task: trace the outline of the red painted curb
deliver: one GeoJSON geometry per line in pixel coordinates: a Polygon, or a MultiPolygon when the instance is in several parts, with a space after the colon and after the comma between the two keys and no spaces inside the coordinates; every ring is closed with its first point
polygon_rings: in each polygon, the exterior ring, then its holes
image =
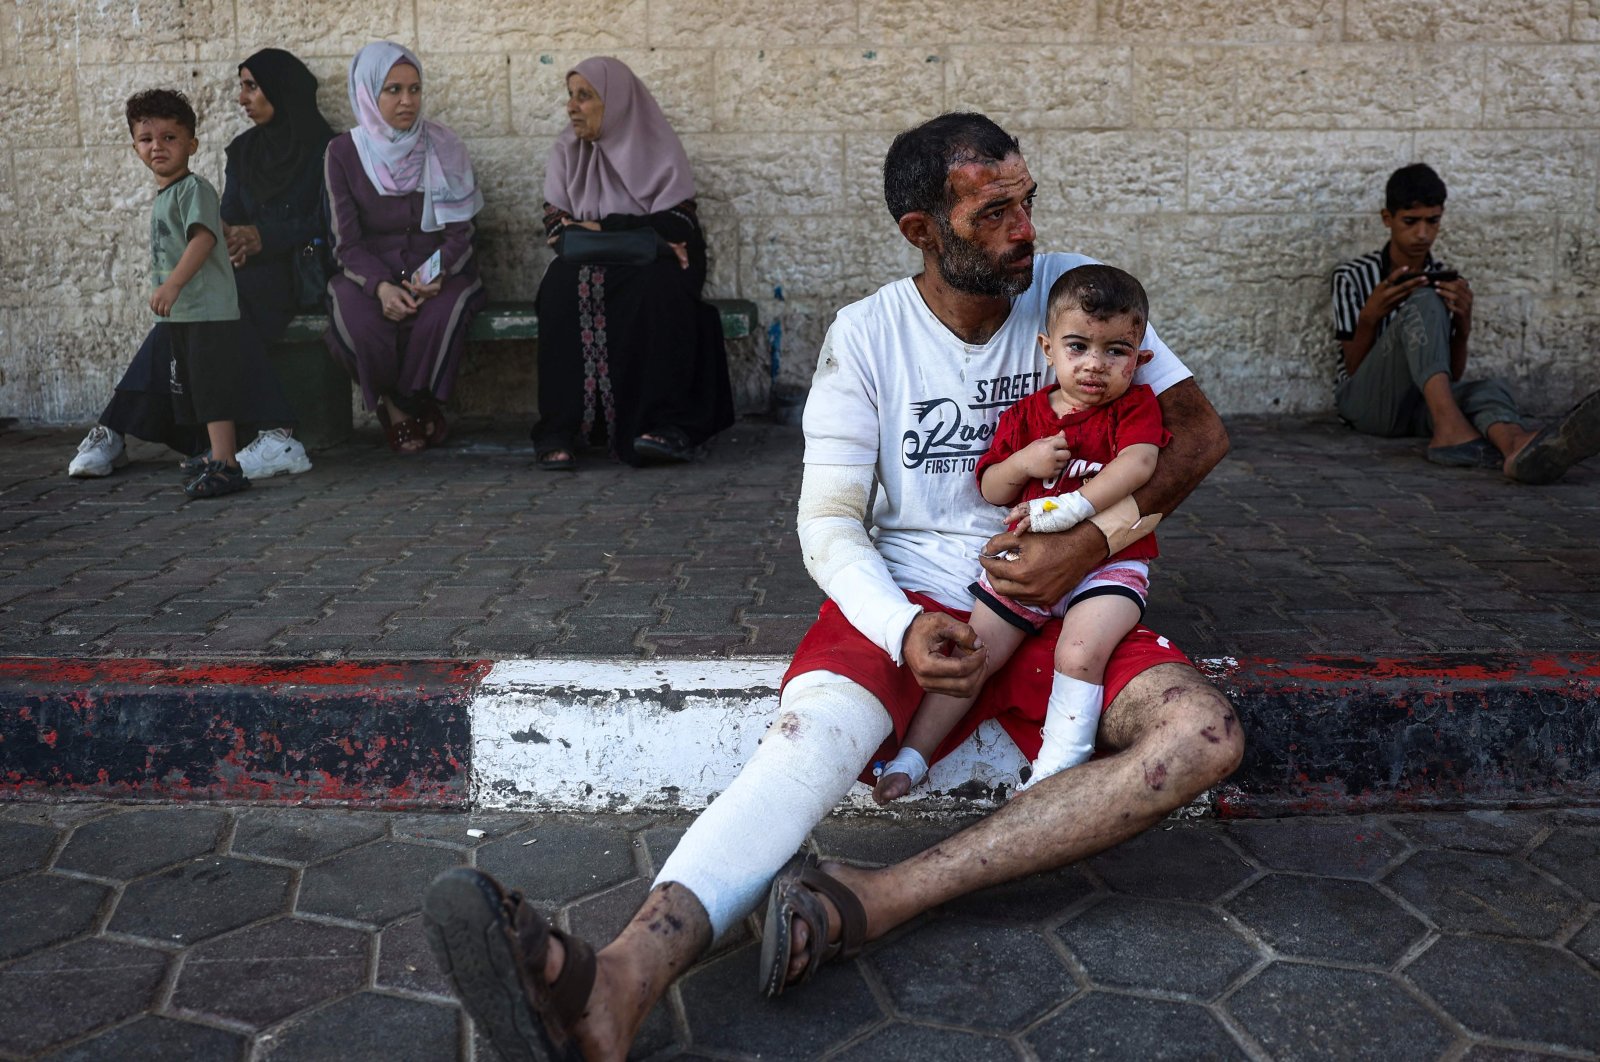
{"type": "Polygon", "coordinates": [[[470,704],[473,692],[491,665],[486,661],[321,662],[223,662],[0,658],[0,795],[16,797],[266,801],[406,807],[465,807],[470,783],[470,704]]]}

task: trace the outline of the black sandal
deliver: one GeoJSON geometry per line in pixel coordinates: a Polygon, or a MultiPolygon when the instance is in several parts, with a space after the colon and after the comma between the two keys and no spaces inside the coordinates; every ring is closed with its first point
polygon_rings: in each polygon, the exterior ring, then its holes
{"type": "Polygon", "coordinates": [[[537,452],[537,463],[541,469],[549,471],[575,471],[576,465],[575,455],[572,451],[564,447],[559,447],[537,452]]]}
{"type": "Polygon", "coordinates": [[[652,464],[683,463],[691,461],[693,457],[691,445],[687,436],[681,429],[670,427],[646,432],[633,440],[634,453],[643,463],[652,464]]]}
{"type": "Polygon", "coordinates": [[[472,868],[457,867],[440,874],[430,886],[424,904],[424,928],[432,951],[465,1008],[504,1059],[531,1062],[551,1060],[582,1061],[572,1030],[584,1013],[595,980],[596,956],[590,944],[555,928],[517,892],[504,892],[492,878],[472,868]],[[560,941],[566,951],[562,969],[553,982],[544,982],[543,973],[551,937],[560,941]]]}

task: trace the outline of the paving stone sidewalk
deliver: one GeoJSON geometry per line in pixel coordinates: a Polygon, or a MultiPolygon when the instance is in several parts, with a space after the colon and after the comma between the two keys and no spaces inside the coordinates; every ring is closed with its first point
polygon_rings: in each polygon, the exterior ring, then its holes
{"type": "MultiPolygon", "coordinates": [[[[591,454],[576,475],[539,472],[520,425],[462,425],[445,448],[405,459],[390,454],[372,433],[316,455],[312,473],[266,480],[246,494],[215,502],[185,503],[169,452],[136,442],[131,466],[104,480],[70,480],[63,474],[81,431],[10,426],[0,431],[0,654],[38,656],[410,658],[785,656],[814,616],[821,596],[801,565],[793,524],[803,450],[799,429],[746,419],[714,441],[704,461],[685,467],[633,471],[591,454]]],[[[1329,653],[1590,649],[1600,641],[1600,463],[1579,468],[1551,488],[1520,488],[1489,472],[1439,469],[1422,462],[1419,441],[1363,438],[1330,421],[1243,417],[1230,421],[1234,452],[1163,528],[1148,621],[1195,655],[1278,656],[1329,653]]]]}
{"type": "MultiPolygon", "coordinates": [[[[647,1021],[634,1057],[787,1060],[1321,1059],[1492,1060],[1595,1057],[1600,1051],[1600,811],[1564,811],[1171,824],[1079,865],[956,902],[912,923],[774,1003],[755,997],[756,943],[743,928],[689,974],[647,1021]]],[[[444,1062],[496,1057],[471,1032],[429,956],[417,921],[422,890],[435,873],[462,862],[482,867],[555,909],[567,929],[604,941],[631,915],[686,819],[376,813],[272,808],[0,805],[0,1059],[444,1062]]],[[[842,820],[820,826],[812,841],[824,855],[867,864],[904,858],[955,828],[882,820],[842,820]]]]}

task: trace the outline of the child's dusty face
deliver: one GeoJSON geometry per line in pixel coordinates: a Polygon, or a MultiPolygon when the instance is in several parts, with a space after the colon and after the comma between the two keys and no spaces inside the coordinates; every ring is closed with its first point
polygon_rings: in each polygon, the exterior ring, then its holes
{"type": "Polygon", "coordinates": [[[1150,358],[1149,352],[1139,350],[1146,324],[1136,316],[1124,315],[1101,321],[1075,308],[1064,308],[1052,315],[1048,333],[1039,335],[1041,345],[1055,372],[1062,397],[1075,409],[1104,405],[1125,394],[1131,385],[1137,366],[1150,358]]]}
{"type": "Polygon", "coordinates": [[[156,176],[160,185],[164,187],[188,172],[188,161],[198,149],[198,141],[180,122],[167,118],[149,118],[135,122],[132,132],[134,148],[140,159],[156,176]]]}

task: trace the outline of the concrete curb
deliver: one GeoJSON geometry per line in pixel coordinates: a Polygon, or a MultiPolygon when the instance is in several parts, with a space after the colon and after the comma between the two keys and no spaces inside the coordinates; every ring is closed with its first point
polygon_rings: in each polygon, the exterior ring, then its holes
{"type": "MultiPolygon", "coordinates": [[[[245,800],[400,807],[476,807],[539,810],[612,811],[702,807],[725,786],[755,747],[777,706],[777,686],[787,660],[614,661],[578,660],[234,663],[0,658],[0,796],[47,799],[245,800]]],[[[1411,658],[1215,659],[1200,664],[1238,709],[1248,742],[1244,764],[1215,795],[1215,811],[1228,817],[1600,802],[1600,653],[1452,655],[1411,658]]],[[[989,804],[1014,784],[1023,761],[998,727],[988,726],[967,746],[935,768],[907,812],[937,814],[989,804]]],[[[859,786],[849,804],[869,809],[866,789],[859,786]]]]}

